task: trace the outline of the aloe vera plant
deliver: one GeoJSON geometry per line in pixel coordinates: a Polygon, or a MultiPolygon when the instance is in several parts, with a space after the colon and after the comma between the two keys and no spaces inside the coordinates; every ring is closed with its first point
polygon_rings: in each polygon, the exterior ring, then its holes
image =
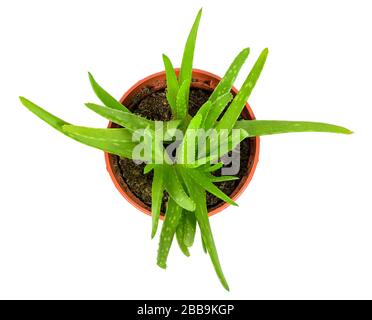
{"type": "Polygon", "coordinates": [[[139,144],[137,137],[138,131],[142,132],[146,146],[152,150],[140,158],[147,163],[143,174],[153,171],[154,175],[152,185],[152,223],[151,238],[157,234],[164,191],[169,195],[166,207],[165,217],[160,236],[157,263],[161,268],[166,268],[170,248],[175,237],[181,250],[187,256],[191,255],[189,249],[193,245],[197,227],[199,227],[204,251],[209,255],[219,280],[225,289],[229,288],[221,267],[210,225],[206,201],[207,192],[232,205],[237,204],[216,186],[216,182],[238,179],[234,176],[214,176],[214,172],[224,165],[220,162],[221,150],[226,153],[234,149],[242,140],[251,137],[292,132],[325,132],[347,134],[352,133],[348,129],[330,124],[314,122],[266,120],[239,120],[241,113],[261,73],[268,55],[268,48],[262,51],[238,93],[233,97],[231,90],[239,71],[250,53],[248,48],[242,50],[233,61],[223,77],[208,99],[192,118],[188,113],[193,61],[195,44],[202,11],[200,9],[192,27],[185,46],[181,67],[177,75],[170,59],[163,55],[167,87],[166,96],[172,111],[172,120],[165,122],[158,122],[147,119],[133,113],[119,102],[97,83],[93,76],[89,73],[89,79],[93,89],[102,104],[86,103],[87,107],[105,118],[122,126],[122,128],[91,128],[73,125],[51,114],[24,97],[20,97],[21,103],[38,117],[65,135],[86,145],[126,158],[137,160],[135,151],[139,144]],[[170,158],[165,146],[174,140],[174,130],[181,130],[183,134],[174,159],[170,158]],[[202,145],[195,145],[195,131],[214,132],[207,137],[202,145]]]}

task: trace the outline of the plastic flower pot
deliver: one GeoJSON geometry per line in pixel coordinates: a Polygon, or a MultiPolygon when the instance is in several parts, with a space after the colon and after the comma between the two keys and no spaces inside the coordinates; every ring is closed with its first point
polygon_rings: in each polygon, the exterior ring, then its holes
{"type": "MultiPolygon", "coordinates": [[[[151,92],[162,90],[166,89],[166,84],[165,71],[153,74],[139,81],[130,88],[119,101],[130,110],[134,99],[140,100],[147,96],[151,92]]],[[[135,195],[131,191],[121,175],[114,168],[114,155],[105,152],[106,167],[115,186],[126,200],[135,207],[147,215],[151,215],[151,208],[135,195]]],[[[253,177],[259,158],[259,149],[260,141],[259,137],[249,138],[249,150],[248,167],[245,175],[240,179],[239,183],[230,196],[235,201],[245,190],[253,177]]],[[[191,88],[197,88],[212,91],[217,85],[222,78],[209,72],[197,69],[193,69],[193,78],[191,88]]],[[[247,102],[241,115],[244,119],[251,120],[256,119],[248,103],[247,102]]],[[[230,205],[224,202],[216,205],[208,210],[210,216],[222,211],[230,205]]],[[[111,128],[117,126],[110,121],[107,127],[111,128]]],[[[234,96],[238,91],[234,86],[231,91],[234,96]]],[[[176,70],[177,75],[179,70],[176,70]]]]}

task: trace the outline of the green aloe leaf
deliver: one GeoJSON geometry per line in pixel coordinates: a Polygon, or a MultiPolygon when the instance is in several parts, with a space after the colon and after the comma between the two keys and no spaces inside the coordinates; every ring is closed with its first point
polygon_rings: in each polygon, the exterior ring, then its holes
{"type": "Polygon", "coordinates": [[[116,143],[120,144],[125,143],[132,143],[132,132],[127,129],[123,128],[93,128],[81,126],[69,125],[64,125],[62,129],[65,133],[71,133],[75,135],[85,136],[90,138],[100,140],[98,139],[110,141],[112,144],[116,143]]]}
{"type": "Polygon", "coordinates": [[[176,234],[176,238],[179,246],[184,255],[188,257],[190,256],[189,250],[188,249],[184,242],[184,237],[185,219],[185,214],[183,211],[181,218],[177,227],[176,234]]]}
{"type": "Polygon", "coordinates": [[[190,168],[194,168],[206,164],[210,164],[215,162],[221,157],[236,148],[239,143],[249,136],[245,129],[236,128],[226,139],[227,130],[221,130],[218,135],[211,138],[209,142],[207,153],[206,155],[201,154],[201,157],[193,164],[186,164],[185,166],[190,168]]]}
{"type": "Polygon", "coordinates": [[[178,80],[173,66],[169,58],[164,54],[163,55],[163,60],[166,74],[167,90],[167,100],[171,107],[174,115],[176,112],[176,101],[179,88],[178,80]]]}
{"type": "Polygon", "coordinates": [[[206,130],[212,128],[223,111],[228,103],[232,100],[232,96],[230,92],[236,79],[239,72],[242,66],[246,60],[249,54],[250,50],[249,48],[245,48],[239,53],[231,64],[224,76],[219,83],[209,98],[209,101],[213,102],[213,106],[206,120],[204,126],[206,130]]]}
{"type": "Polygon", "coordinates": [[[90,82],[93,89],[97,96],[105,106],[106,106],[113,109],[127,112],[131,112],[128,109],[113,97],[98,84],[95,80],[91,73],[88,73],[90,82]]]}
{"type": "Polygon", "coordinates": [[[165,188],[169,194],[172,199],[181,207],[189,211],[195,211],[195,203],[187,194],[183,188],[176,171],[175,166],[165,165],[164,168],[165,177],[164,180],[165,188]]]}
{"type": "Polygon", "coordinates": [[[154,122],[152,121],[129,112],[114,109],[104,106],[99,105],[92,103],[86,103],[85,105],[90,109],[100,115],[107,119],[128,129],[134,131],[140,129],[144,129],[148,126],[152,131],[155,129],[154,122]]]}
{"type": "Polygon", "coordinates": [[[164,187],[164,171],[162,166],[155,166],[154,169],[154,175],[152,185],[152,204],[151,208],[152,222],[152,233],[151,235],[152,239],[155,235],[157,230],[159,220],[162,201],[163,197],[164,187]]]}
{"type": "Polygon", "coordinates": [[[215,182],[219,182],[232,181],[237,180],[240,178],[236,176],[229,176],[225,175],[227,176],[211,176],[210,180],[215,183],[215,182]]]}
{"type": "Polygon", "coordinates": [[[196,184],[197,184],[212,194],[224,201],[232,205],[237,206],[237,204],[229,197],[224,193],[216,186],[215,186],[211,180],[206,177],[206,175],[201,172],[200,173],[198,169],[187,169],[189,170],[185,171],[194,182],[196,184]]]}
{"type": "Polygon", "coordinates": [[[180,120],[173,120],[164,122],[158,121],[153,121],[129,112],[112,109],[108,107],[99,105],[92,103],[86,103],[86,106],[93,111],[107,119],[124,127],[132,131],[134,131],[148,128],[152,134],[156,132],[160,140],[168,141],[173,135],[174,130],[180,125],[180,120]],[[163,131],[163,133],[159,132],[158,124],[163,131]]]}
{"type": "Polygon", "coordinates": [[[205,165],[204,170],[206,172],[214,172],[218,170],[223,167],[224,163],[222,162],[217,163],[212,165],[208,165],[210,164],[205,165]]]}
{"type": "MultiPolygon", "coordinates": [[[[211,106],[212,108],[212,102],[210,101],[206,101],[199,109],[195,116],[201,116],[203,119],[207,117],[207,116],[210,111],[211,106]]],[[[202,126],[203,125],[199,126],[202,127],[202,126]]]]}
{"type": "Polygon", "coordinates": [[[185,80],[181,85],[177,94],[176,100],[176,104],[175,113],[174,115],[175,119],[179,119],[184,120],[188,112],[188,93],[189,85],[185,80]]]}
{"type": "Polygon", "coordinates": [[[203,251],[206,255],[208,253],[204,238],[203,237],[201,234],[201,239],[203,251]]]}
{"type": "Polygon", "coordinates": [[[22,104],[37,116],[57,130],[69,137],[86,145],[97,148],[106,152],[112,153],[124,157],[131,158],[133,149],[137,145],[131,142],[131,134],[125,129],[98,129],[74,126],[67,122],[53,115],[24,97],[19,97],[22,104]]]}
{"type": "Polygon", "coordinates": [[[221,96],[226,94],[230,92],[231,89],[242,66],[246,60],[249,54],[250,50],[249,48],[245,48],[239,53],[231,64],[224,76],[214,90],[212,94],[209,98],[210,101],[214,102],[221,96]]]}
{"type": "Polygon", "coordinates": [[[157,130],[157,125],[160,125],[160,129],[164,130],[163,131],[162,138],[161,140],[166,141],[172,141],[175,135],[176,131],[179,127],[182,122],[181,120],[172,120],[163,122],[159,121],[155,121],[155,130],[157,135],[161,134],[161,132],[158,128],[157,130]]]}
{"type": "Polygon", "coordinates": [[[241,120],[236,122],[234,129],[244,129],[250,137],[277,134],[283,133],[300,132],[325,132],[332,133],[349,134],[353,133],[349,129],[339,126],[331,124],[318,122],[292,121],[268,120],[241,120]]]}
{"type": "Polygon", "coordinates": [[[196,231],[196,220],[195,213],[193,212],[186,212],[184,216],[185,217],[184,226],[184,237],[183,241],[186,247],[190,247],[193,245],[196,231]]]}
{"type": "Polygon", "coordinates": [[[115,154],[119,156],[128,158],[132,158],[132,154],[133,150],[137,144],[131,141],[131,134],[128,130],[123,128],[113,129],[93,128],[83,127],[71,125],[64,125],[62,128],[62,132],[73,139],[82,143],[89,146],[102,150],[109,153],[115,154]]]}
{"type": "Polygon", "coordinates": [[[213,103],[206,119],[203,127],[207,130],[215,126],[217,120],[225,108],[227,104],[231,101],[232,97],[233,97],[231,93],[226,93],[217,98],[213,103]]]}
{"type": "Polygon", "coordinates": [[[218,256],[210,225],[209,223],[208,212],[206,205],[206,194],[204,189],[190,179],[189,170],[179,167],[180,172],[190,194],[196,204],[195,215],[199,226],[201,231],[203,242],[205,245],[206,251],[208,252],[217,275],[221,283],[226,290],[229,290],[229,287],[222,270],[218,256]]]}
{"type": "Polygon", "coordinates": [[[213,105],[212,102],[208,101],[202,105],[195,116],[200,116],[202,117],[202,121],[199,127],[204,129],[205,125],[205,120],[207,117],[213,105]]]}
{"type": "Polygon", "coordinates": [[[183,55],[179,76],[179,83],[181,84],[186,81],[187,85],[187,92],[186,96],[188,101],[189,92],[189,88],[191,83],[192,77],[192,69],[194,53],[195,46],[197,34],[198,29],[202,13],[202,9],[200,9],[197,15],[186,42],[183,55]]]}
{"type": "Polygon", "coordinates": [[[151,163],[149,163],[145,165],[144,169],[143,173],[144,171],[144,174],[147,174],[153,170],[155,166],[155,164],[151,163]]]}
{"type": "Polygon", "coordinates": [[[262,52],[251,70],[249,74],[238,93],[235,97],[227,110],[222,118],[219,122],[216,127],[217,130],[222,129],[226,129],[230,130],[234,127],[235,123],[239,117],[244,107],[246,102],[250,95],[260,75],[265,63],[268,54],[268,50],[266,47],[262,52]]]}
{"type": "Polygon", "coordinates": [[[181,164],[193,164],[195,160],[196,154],[196,149],[188,146],[193,143],[195,147],[196,143],[196,135],[197,131],[200,127],[203,121],[202,115],[196,114],[191,120],[185,132],[184,137],[180,145],[177,150],[177,162],[181,164]],[[191,150],[192,154],[187,153],[191,150]]]}
{"type": "Polygon", "coordinates": [[[163,142],[156,133],[156,132],[151,131],[148,126],[146,129],[142,131],[145,145],[147,148],[151,146],[150,152],[151,151],[152,151],[151,158],[147,160],[149,163],[160,164],[167,163],[171,163],[171,161],[168,154],[165,150],[164,147],[163,142]]]}
{"type": "Polygon", "coordinates": [[[178,225],[181,217],[182,209],[171,197],[168,201],[166,213],[165,218],[161,232],[158,252],[157,259],[157,263],[160,268],[166,269],[166,265],[167,259],[172,242],[178,225]]]}
{"type": "Polygon", "coordinates": [[[68,125],[69,123],[55,116],[29,100],[23,97],[19,97],[19,98],[21,102],[24,106],[38,117],[60,132],[67,135],[68,134],[62,130],[64,129],[62,129],[64,125],[68,125]]]}

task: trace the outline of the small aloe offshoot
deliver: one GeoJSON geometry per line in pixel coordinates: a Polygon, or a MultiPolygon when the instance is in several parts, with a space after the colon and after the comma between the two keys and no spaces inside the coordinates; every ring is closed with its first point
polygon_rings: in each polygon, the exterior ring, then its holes
{"type": "Polygon", "coordinates": [[[241,113],[264,67],[268,54],[268,49],[263,50],[245,80],[239,92],[233,97],[231,90],[241,68],[251,51],[247,48],[242,50],[236,57],[215,89],[193,118],[189,113],[189,95],[192,84],[192,69],[196,39],[202,11],[200,9],[192,27],[185,46],[180,70],[177,75],[170,59],[163,55],[167,87],[166,96],[172,112],[172,120],[164,122],[156,122],[135,114],[119,102],[97,83],[93,76],[89,73],[89,79],[93,89],[102,104],[86,103],[87,107],[105,118],[122,126],[122,128],[91,128],[73,125],[51,114],[24,97],[20,97],[22,104],[37,116],[56,129],[67,136],[84,144],[121,157],[147,162],[143,174],[153,171],[154,175],[152,186],[152,223],[151,238],[157,234],[164,192],[168,193],[165,216],[160,236],[157,263],[161,268],[166,268],[170,248],[175,237],[181,250],[186,256],[190,256],[190,249],[193,245],[197,226],[200,230],[203,249],[210,257],[218,278],[225,289],[230,290],[222,270],[208,216],[206,194],[209,193],[230,204],[238,205],[216,186],[216,182],[238,179],[234,176],[214,176],[214,172],[224,165],[220,162],[221,150],[226,153],[232,150],[243,140],[249,137],[295,132],[324,132],[350,134],[351,131],[343,127],[325,123],[297,121],[259,120],[240,120],[241,113]],[[153,151],[137,160],[135,150],[139,143],[135,137],[141,129],[146,137],[145,145],[150,144],[153,151]],[[170,158],[165,146],[174,140],[174,130],[182,130],[183,136],[174,159],[170,158]],[[201,146],[195,144],[195,130],[214,131],[214,135],[208,136],[204,144],[205,150],[200,153],[201,146]],[[160,123],[162,141],[158,140],[160,123]]]}

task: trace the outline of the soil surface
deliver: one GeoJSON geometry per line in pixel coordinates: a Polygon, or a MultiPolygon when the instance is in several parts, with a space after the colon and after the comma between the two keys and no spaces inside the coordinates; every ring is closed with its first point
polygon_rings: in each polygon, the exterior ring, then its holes
{"type": "MultiPolygon", "coordinates": [[[[151,208],[151,190],[153,175],[152,171],[146,175],[142,173],[146,164],[136,164],[133,160],[114,156],[114,165],[121,176],[131,191],[146,204],[151,208]]],[[[131,111],[152,120],[167,121],[171,119],[171,109],[167,101],[165,90],[150,93],[131,107],[131,111]]],[[[189,114],[193,116],[208,99],[211,92],[200,89],[190,89],[189,108],[189,114]]],[[[249,148],[250,146],[249,139],[244,139],[240,145],[240,170],[237,176],[241,178],[246,174],[249,158],[249,148]]],[[[226,194],[230,196],[239,183],[240,179],[238,180],[222,182],[215,184],[226,194]]],[[[224,201],[207,192],[207,204],[208,208],[213,208],[224,201]]],[[[165,206],[168,196],[164,191],[162,212],[165,212],[165,206]]],[[[213,174],[217,176],[221,175],[221,169],[213,174]]]]}

